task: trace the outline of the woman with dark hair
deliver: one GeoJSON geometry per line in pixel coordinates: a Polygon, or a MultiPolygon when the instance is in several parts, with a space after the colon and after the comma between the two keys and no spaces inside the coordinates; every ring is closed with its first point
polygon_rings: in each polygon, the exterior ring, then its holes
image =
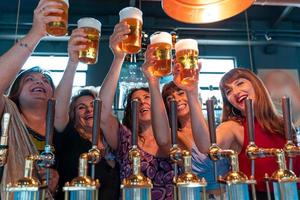
{"type": "MultiPolygon", "coordinates": [[[[78,28],[78,29],[73,30],[68,46],[69,60],[68,65],[60,82],[55,92],[55,96],[58,100],[56,105],[57,111],[56,109],[55,127],[58,132],[61,132],[61,147],[59,150],[59,163],[61,163],[58,168],[60,176],[60,187],[63,187],[66,182],[71,182],[73,178],[78,177],[79,158],[82,153],[87,153],[92,148],[93,114],[93,102],[97,96],[96,90],[82,88],[78,90],[76,94],[71,97],[72,93],[72,87],[74,78],[79,61],[78,58],[78,51],[86,47],[83,44],[87,41],[86,34],[83,29],[78,28]]],[[[118,200],[120,192],[119,167],[115,161],[115,157],[106,142],[102,134],[98,136],[97,147],[102,153],[100,160],[95,166],[95,178],[99,180],[101,184],[98,197],[102,200],[118,200]]],[[[61,190],[57,199],[63,199],[63,194],[61,190]]]]}
{"type": "MultiPolygon", "coordinates": [[[[200,178],[204,178],[207,182],[207,186],[206,188],[210,196],[214,195],[218,196],[221,195],[220,184],[217,183],[217,180],[215,180],[213,163],[207,155],[200,152],[196,146],[193,138],[191,121],[190,108],[188,103],[188,99],[187,94],[184,90],[180,89],[172,80],[170,83],[165,84],[162,91],[162,95],[167,112],[170,113],[169,106],[169,101],[172,99],[176,99],[178,106],[177,105],[178,132],[177,130],[178,138],[178,142],[179,146],[183,149],[191,152],[192,158],[192,166],[193,172],[197,174],[200,178]]],[[[227,159],[223,159],[216,162],[217,164],[217,176],[221,175],[225,175],[229,170],[229,163],[227,159]]]]}
{"type": "Polygon", "coordinates": [[[153,103],[158,111],[164,106],[163,103],[159,104],[157,100],[151,98],[149,92],[158,92],[157,87],[153,88],[150,86],[149,90],[140,88],[131,90],[127,96],[123,124],[120,124],[117,118],[112,113],[112,105],[122,65],[126,54],[120,49],[119,44],[120,42],[128,37],[127,35],[130,31],[129,25],[125,24],[125,22],[121,22],[116,25],[113,33],[110,38],[110,47],[114,55],[114,59],[110,69],[101,87],[100,94],[100,98],[103,102],[101,125],[105,137],[108,143],[113,149],[117,151],[117,159],[120,164],[121,174],[121,181],[131,175],[131,170],[129,156],[129,151],[132,147],[131,138],[132,140],[131,125],[131,112],[130,103],[133,99],[137,99],[140,102],[137,110],[139,119],[138,140],[138,147],[140,151],[141,159],[141,172],[147,177],[152,180],[153,186],[152,192],[151,192],[153,200],[164,199],[173,199],[173,185],[172,181],[173,177],[173,172],[170,160],[168,154],[170,146],[166,146],[169,144],[170,136],[162,130],[168,129],[168,121],[163,119],[162,120],[163,124],[160,130],[155,123],[161,119],[158,112],[153,112],[154,106],[151,106],[153,103]],[[157,141],[157,137],[161,137],[161,139],[157,141]]]}
{"type": "MultiPolygon", "coordinates": [[[[255,142],[259,147],[270,148],[283,148],[285,143],[283,119],[276,112],[267,91],[262,82],[254,73],[247,69],[237,68],[231,70],[224,75],[220,82],[220,89],[222,94],[223,102],[222,122],[217,128],[217,144],[224,149],[231,149],[239,153],[239,158],[240,170],[250,177],[250,161],[246,156],[245,150],[248,144],[248,139],[246,131],[245,106],[245,100],[248,98],[252,99],[254,103],[255,129],[255,142]]],[[[201,105],[198,99],[198,90],[196,85],[189,86],[183,85],[177,80],[180,72],[180,68],[175,68],[174,72],[176,85],[187,92],[189,105],[191,109],[192,129],[196,145],[201,152],[207,153],[210,144],[208,127],[201,111],[201,105]]],[[[265,173],[272,174],[278,168],[275,159],[272,158],[256,159],[256,166],[255,177],[257,181],[256,191],[258,199],[266,198],[266,190],[264,180],[265,173]]],[[[298,175],[300,169],[298,159],[294,168],[298,175]]]]}
{"type": "MultiPolygon", "coordinates": [[[[0,115],[2,120],[4,111],[11,114],[11,122],[8,131],[8,149],[7,160],[3,170],[3,176],[1,182],[1,196],[4,200],[5,194],[4,190],[7,183],[16,183],[16,181],[23,177],[23,174],[26,156],[33,154],[37,154],[44,148],[45,140],[46,120],[47,102],[53,95],[54,88],[53,83],[49,75],[39,68],[36,67],[20,73],[12,85],[8,97],[4,95],[6,90],[11,84],[27,59],[41,39],[46,35],[46,24],[51,21],[59,20],[59,17],[49,15],[49,13],[60,13],[64,11],[55,7],[62,7],[62,4],[58,2],[45,0],[41,0],[34,11],[33,22],[32,28],[26,36],[18,41],[12,48],[0,57],[0,81],[0,115]]],[[[50,169],[50,177],[49,188],[52,192],[55,191],[58,180],[58,175],[55,169],[50,169]]]]}

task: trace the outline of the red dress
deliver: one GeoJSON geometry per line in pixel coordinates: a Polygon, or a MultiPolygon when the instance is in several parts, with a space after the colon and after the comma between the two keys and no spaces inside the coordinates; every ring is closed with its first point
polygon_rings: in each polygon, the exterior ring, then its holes
{"type": "MultiPolygon", "coordinates": [[[[255,178],[257,182],[256,190],[262,192],[266,192],[266,185],[264,180],[265,172],[270,176],[278,169],[278,165],[276,161],[276,157],[269,157],[267,158],[259,158],[255,160],[255,178]]],[[[254,130],[255,136],[255,143],[258,147],[269,148],[283,148],[286,142],[285,138],[283,136],[265,131],[262,128],[255,119],[255,126],[254,130]]],[[[246,153],[246,148],[249,143],[248,139],[246,122],[243,123],[244,129],[244,140],[242,150],[239,155],[239,159],[240,171],[244,172],[249,178],[251,174],[251,161],[247,158],[246,153]]],[[[300,165],[299,158],[293,160],[294,165],[293,169],[297,176],[299,176],[300,165]]]]}

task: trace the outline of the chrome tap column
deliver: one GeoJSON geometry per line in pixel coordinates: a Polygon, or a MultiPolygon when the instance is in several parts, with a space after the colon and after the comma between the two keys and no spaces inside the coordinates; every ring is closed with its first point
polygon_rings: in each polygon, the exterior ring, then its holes
{"type": "Polygon", "coordinates": [[[138,123],[138,114],[137,110],[139,106],[138,104],[139,104],[138,100],[134,99],[131,103],[132,117],[132,148],[129,153],[130,159],[132,163],[132,174],[128,177],[123,180],[122,183],[121,187],[122,191],[122,199],[125,200],[150,200],[151,198],[151,192],[152,184],[150,179],[146,177],[141,173],[140,167],[140,152],[137,146],[138,123]]]}

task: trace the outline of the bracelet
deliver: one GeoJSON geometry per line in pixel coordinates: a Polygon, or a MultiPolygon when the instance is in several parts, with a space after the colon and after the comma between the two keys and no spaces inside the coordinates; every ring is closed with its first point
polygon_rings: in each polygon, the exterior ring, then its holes
{"type": "Polygon", "coordinates": [[[17,42],[15,43],[19,44],[20,47],[25,48],[31,53],[34,51],[29,47],[27,43],[23,43],[21,40],[17,40],[17,42]]]}

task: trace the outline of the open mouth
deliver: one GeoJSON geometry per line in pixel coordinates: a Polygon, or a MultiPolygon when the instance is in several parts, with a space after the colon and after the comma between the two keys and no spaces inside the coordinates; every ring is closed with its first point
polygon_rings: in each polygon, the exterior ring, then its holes
{"type": "Polygon", "coordinates": [[[40,87],[35,87],[30,91],[33,92],[46,93],[46,90],[44,88],[40,87]]]}
{"type": "Polygon", "coordinates": [[[143,114],[148,111],[149,111],[149,108],[143,108],[138,111],[143,114]]]}
{"type": "Polygon", "coordinates": [[[186,106],[186,104],[182,103],[184,104],[178,104],[177,107],[178,112],[179,111],[183,110],[186,106]]]}
{"type": "Polygon", "coordinates": [[[240,104],[244,102],[245,99],[247,99],[248,95],[244,95],[240,96],[238,99],[237,97],[237,102],[240,104]]]}

